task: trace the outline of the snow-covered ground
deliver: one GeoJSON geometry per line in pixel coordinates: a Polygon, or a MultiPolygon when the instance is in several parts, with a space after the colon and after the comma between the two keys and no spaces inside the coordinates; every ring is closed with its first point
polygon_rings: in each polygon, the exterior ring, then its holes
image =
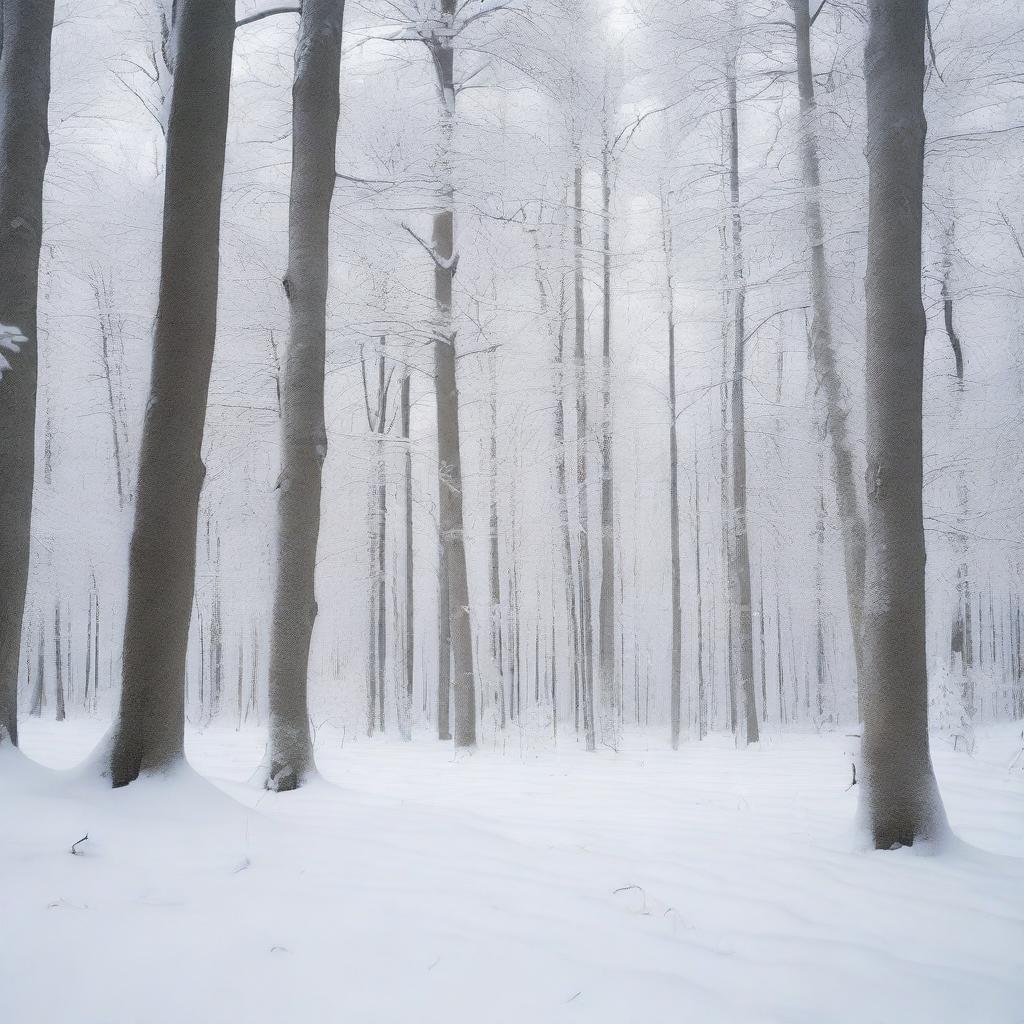
{"type": "MultiPolygon", "coordinates": [[[[192,774],[112,792],[80,774],[50,772],[7,756],[0,765],[0,1018],[7,1024],[122,1024],[454,1022],[736,1022],[1021,1024],[1024,1019],[1024,777],[1006,767],[1021,744],[1021,725],[981,731],[974,757],[938,746],[935,763],[951,824],[962,842],[939,856],[865,852],[852,835],[857,790],[849,790],[851,739],[841,735],[772,737],[759,749],[736,751],[720,737],[673,752],[636,737],[623,752],[482,751],[456,759],[439,743],[357,742],[322,733],[317,756],[324,779],[297,794],[269,795],[246,784],[263,748],[257,732],[211,731],[189,737],[190,763],[215,786],[192,774]]],[[[66,769],[88,754],[103,729],[98,723],[28,723],[23,749],[44,765],[66,769]]]]}

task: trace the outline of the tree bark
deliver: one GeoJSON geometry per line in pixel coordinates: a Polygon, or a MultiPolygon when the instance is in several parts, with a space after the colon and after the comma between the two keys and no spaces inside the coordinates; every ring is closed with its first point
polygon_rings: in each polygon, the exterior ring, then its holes
{"type": "Polygon", "coordinates": [[[736,59],[734,55],[727,70],[729,134],[729,174],[730,188],[733,312],[733,384],[731,396],[732,442],[732,498],[733,526],[730,550],[730,584],[734,589],[733,605],[738,613],[738,621],[734,623],[735,669],[739,670],[739,686],[735,696],[744,703],[745,742],[758,742],[759,732],[754,685],[751,579],[747,519],[746,454],[744,397],[745,375],[745,309],[746,287],[742,237],[742,219],[740,209],[738,115],[736,72],[736,59]]]}
{"type": "Polygon", "coordinates": [[[316,616],[315,575],[320,519],[322,466],[328,449],[324,417],[324,389],[330,209],[335,181],[335,153],[339,108],[339,84],[344,0],[303,0],[295,57],[291,191],[289,207],[289,257],[284,285],[289,304],[289,341],[282,372],[281,473],[278,484],[276,573],[269,670],[270,716],[265,785],[269,790],[295,790],[315,770],[308,718],[307,681],[310,642],[316,616]]]}
{"type": "Polygon", "coordinates": [[[670,724],[672,749],[678,749],[681,731],[682,655],[682,630],[678,458],[675,330],[672,230],[667,196],[663,185],[661,189],[662,245],[665,263],[668,324],[668,387],[670,423],[669,427],[670,535],[672,639],[670,690],[670,724]]]}
{"type": "Polygon", "coordinates": [[[615,666],[615,560],[614,527],[613,440],[611,380],[611,180],[612,168],[611,141],[608,134],[608,113],[605,109],[601,172],[602,212],[602,283],[603,312],[602,335],[602,426],[601,449],[601,583],[599,595],[599,623],[598,650],[601,733],[602,742],[613,747],[618,747],[618,693],[615,666]]]}
{"type": "Polygon", "coordinates": [[[407,367],[403,375],[400,394],[401,426],[404,449],[405,587],[405,622],[404,653],[406,730],[411,739],[414,675],[415,625],[414,608],[414,560],[411,427],[411,376],[407,367]]]}
{"type": "Polygon", "coordinates": [[[452,659],[451,640],[451,620],[449,602],[448,574],[446,549],[443,541],[439,536],[439,559],[438,566],[439,580],[438,603],[438,649],[437,710],[438,738],[444,742],[452,739],[450,728],[451,670],[452,659]]]}
{"type": "MultiPolygon", "coordinates": [[[[451,34],[441,31],[430,42],[441,102],[441,178],[442,208],[433,218],[434,279],[438,324],[434,347],[437,415],[440,526],[447,570],[440,583],[447,587],[453,671],[454,739],[456,747],[476,746],[476,701],[464,533],[459,398],[456,373],[456,333],[453,323],[453,283],[457,265],[454,242],[454,191],[451,175],[452,149],[456,96],[454,77],[454,54],[451,34]]],[[[450,27],[455,23],[456,0],[441,0],[441,20],[450,27]]]]}
{"type": "Polygon", "coordinates": [[[809,271],[812,308],[811,348],[816,388],[823,396],[826,409],[826,424],[832,452],[837,500],[843,546],[848,607],[858,680],[863,676],[863,614],[864,598],[865,526],[856,476],[853,443],[850,436],[849,414],[850,402],[841,378],[833,335],[833,313],[825,243],[825,228],[821,200],[821,186],[817,131],[817,115],[811,51],[809,0],[789,0],[794,15],[798,82],[801,115],[799,137],[804,190],[804,218],[809,250],[809,271]]]}
{"type": "Polygon", "coordinates": [[[586,747],[590,752],[596,749],[594,705],[591,576],[589,545],[588,457],[588,415],[586,363],[583,255],[583,166],[578,161],[574,174],[574,291],[575,313],[574,355],[576,394],[576,424],[577,434],[576,457],[579,521],[578,575],[580,594],[580,651],[582,708],[586,747]]]}
{"type": "MultiPolygon", "coordinates": [[[[564,346],[567,317],[565,280],[563,275],[558,304],[558,319],[551,331],[554,348],[552,383],[553,395],[553,430],[555,454],[555,480],[558,499],[559,527],[566,597],[566,610],[568,625],[567,655],[569,662],[569,677],[572,682],[575,708],[580,682],[580,636],[568,495],[565,431],[565,355],[564,346]]],[[[550,311],[550,299],[542,271],[540,247],[535,233],[534,240],[536,259],[535,273],[542,313],[548,318],[550,311]]],[[[556,685],[553,680],[552,687],[554,730],[557,731],[556,685]]],[[[554,666],[555,648],[553,643],[552,656],[554,666]]]]}
{"type": "Polygon", "coordinates": [[[870,0],[865,66],[868,124],[869,211],[867,276],[867,478],[868,540],[866,565],[865,652],[862,817],[877,849],[887,849],[921,840],[940,840],[948,828],[929,756],[925,614],[925,543],[922,508],[923,460],[922,428],[923,364],[926,323],[921,296],[921,240],[925,123],[923,100],[926,0],[870,0]]]}
{"type": "Polygon", "coordinates": [[[695,575],[697,632],[697,649],[696,653],[697,669],[697,718],[698,740],[702,740],[706,734],[708,718],[706,688],[704,670],[704,621],[701,548],[701,507],[699,461],[695,444],[694,460],[695,575]]]}
{"type": "Polygon", "coordinates": [[[499,529],[497,484],[498,476],[497,437],[497,378],[496,353],[492,351],[490,355],[490,393],[489,397],[490,417],[489,460],[489,548],[490,654],[496,677],[496,689],[494,700],[498,711],[500,728],[504,729],[506,724],[505,688],[504,675],[504,650],[500,584],[499,529]]]}
{"type": "Polygon", "coordinates": [[[121,703],[110,750],[109,774],[114,786],[127,785],[142,772],[168,770],[183,758],[186,651],[194,588],[198,502],[205,472],[201,450],[216,329],[220,216],[234,26],[234,5],[226,0],[178,0],[174,29],[176,64],[168,134],[160,287],[150,387],[139,459],[135,516],[129,563],[128,597],[123,646],[121,703]]]}
{"type": "Polygon", "coordinates": [[[65,685],[63,655],[63,644],[60,602],[59,597],[54,606],[54,635],[55,677],[55,720],[62,723],[66,717],[65,685]]]}
{"type": "Polygon", "coordinates": [[[37,303],[43,218],[42,190],[49,149],[47,120],[50,85],[50,52],[54,13],[54,0],[5,0],[0,7],[0,257],[0,324],[17,328],[26,339],[17,353],[3,353],[10,366],[0,377],[0,549],[0,746],[18,744],[17,691],[29,566],[34,476],[37,377],[38,365],[37,303]]]}

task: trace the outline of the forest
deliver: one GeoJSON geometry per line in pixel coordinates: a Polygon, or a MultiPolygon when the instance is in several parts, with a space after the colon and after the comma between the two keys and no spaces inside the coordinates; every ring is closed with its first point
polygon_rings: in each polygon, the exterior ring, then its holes
{"type": "Polygon", "coordinates": [[[0,878],[0,1017],[19,1024],[77,1021],[651,1021],[935,1021],[1020,1024],[1024,972],[1024,15],[1011,0],[304,0],[0,0],[0,878]]]}

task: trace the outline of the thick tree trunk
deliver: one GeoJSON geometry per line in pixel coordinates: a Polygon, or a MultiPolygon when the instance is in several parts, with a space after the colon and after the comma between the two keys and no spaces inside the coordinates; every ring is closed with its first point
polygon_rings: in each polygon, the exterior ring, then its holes
{"type": "MultiPolygon", "coordinates": [[[[455,108],[454,57],[450,35],[440,32],[431,46],[442,105],[442,135],[441,176],[442,208],[433,221],[433,254],[435,262],[435,300],[439,319],[435,344],[435,377],[437,416],[440,526],[447,570],[440,583],[448,589],[453,676],[452,699],[454,706],[454,740],[457,747],[474,747],[476,742],[476,699],[464,532],[459,400],[456,371],[456,334],[453,323],[453,282],[457,266],[454,243],[454,198],[451,170],[455,108]]],[[[441,19],[448,25],[454,22],[457,0],[441,0],[441,19]]]]}
{"type": "Polygon", "coordinates": [[[17,328],[26,339],[18,352],[2,352],[10,367],[0,375],[0,621],[0,746],[18,743],[17,691],[29,564],[34,476],[37,373],[38,368],[37,303],[42,223],[42,190],[49,149],[47,118],[50,87],[50,51],[54,12],[54,0],[5,0],[0,7],[0,257],[0,324],[17,328]]]}
{"type": "Polygon", "coordinates": [[[452,660],[451,639],[451,620],[449,602],[448,574],[446,549],[443,540],[439,539],[438,640],[437,713],[438,738],[444,742],[452,739],[450,728],[451,669],[452,660]]]}
{"type": "Polygon", "coordinates": [[[869,37],[865,57],[868,127],[869,206],[867,279],[867,455],[868,539],[866,568],[865,651],[862,817],[877,849],[887,849],[921,840],[940,840],[948,828],[929,756],[925,611],[925,542],[922,511],[923,456],[922,435],[923,362],[926,325],[921,296],[921,235],[925,124],[923,100],[926,0],[869,0],[869,37]]]}
{"type": "Polygon", "coordinates": [[[799,136],[804,189],[804,218],[809,250],[809,273],[812,308],[811,345],[816,390],[822,394],[826,409],[826,422],[835,473],[835,485],[843,545],[847,598],[858,680],[863,676],[863,631],[865,527],[856,475],[853,443],[850,436],[849,415],[850,402],[840,374],[833,334],[832,302],[826,255],[817,131],[817,114],[811,53],[809,0],[788,0],[794,13],[798,83],[801,115],[799,136]]]}
{"type": "Polygon", "coordinates": [[[168,135],[160,288],[150,387],[139,459],[135,519],[130,551],[127,612],[124,631],[122,692],[118,719],[112,734],[109,773],[114,787],[130,783],[142,772],[167,770],[183,758],[186,651],[194,588],[198,503],[204,475],[201,450],[216,329],[220,217],[232,50],[235,30],[234,5],[226,0],[178,0],[174,29],[176,65],[168,135]]]}
{"type": "Polygon", "coordinates": [[[732,542],[730,546],[730,581],[738,621],[734,623],[735,668],[739,673],[739,686],[734,688],[734,694],[743,704],[746,742],[758,742],[759,732],[754,685],[751,579],[747,517],[746,455],[744,398],[745,378],[745,309],[746,287],[742,237],[742,221],[740,212],[738,113],[735,57],[727,70],[729,132],[732,277],[733,303],[733,371],[731,401],[732,439],[732,542]]]}
{"type": "Polygon", "coordinates": [[[289,211],[289,253],[285,289],[289,304],[289,340],[282,372],[281,473],[278,484],[276,573],[269,670],[270,721],[264,784],[269,790],[295,790],[314,770],[308,715],[307,682],[310,642],[316,616],[315,575],[320,519],[321,479],[327,444],[324,416],[324,389],[330,209],[335,182],[335,153],[339,108],[339,83],[344,1],[340,0],[303,0],[296,51],[293,90],[292,178],[289,211]]]}
{"type": "Polygon", "coordinates": [[[673,254],[670,212],[664,186],[661,187],[662,245],[665,264],[668,325],[668,359],[669,433],[670,551],[672,634],[670,689],[670,724],[672,749],[678,749],[681,731],[682,657],[682,631],[678,457],[675,328],[674,303],[673,254]]]}

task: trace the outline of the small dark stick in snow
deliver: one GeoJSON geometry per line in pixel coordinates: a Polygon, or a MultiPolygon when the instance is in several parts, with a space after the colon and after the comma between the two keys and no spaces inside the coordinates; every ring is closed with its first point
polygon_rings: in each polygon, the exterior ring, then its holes
{"type": "Polygon", "coordinates": [[[77,856],[78,855],[77,847],[88,840],[89,836],[87,834],[71,845],[70,853],[77,856]]]}

